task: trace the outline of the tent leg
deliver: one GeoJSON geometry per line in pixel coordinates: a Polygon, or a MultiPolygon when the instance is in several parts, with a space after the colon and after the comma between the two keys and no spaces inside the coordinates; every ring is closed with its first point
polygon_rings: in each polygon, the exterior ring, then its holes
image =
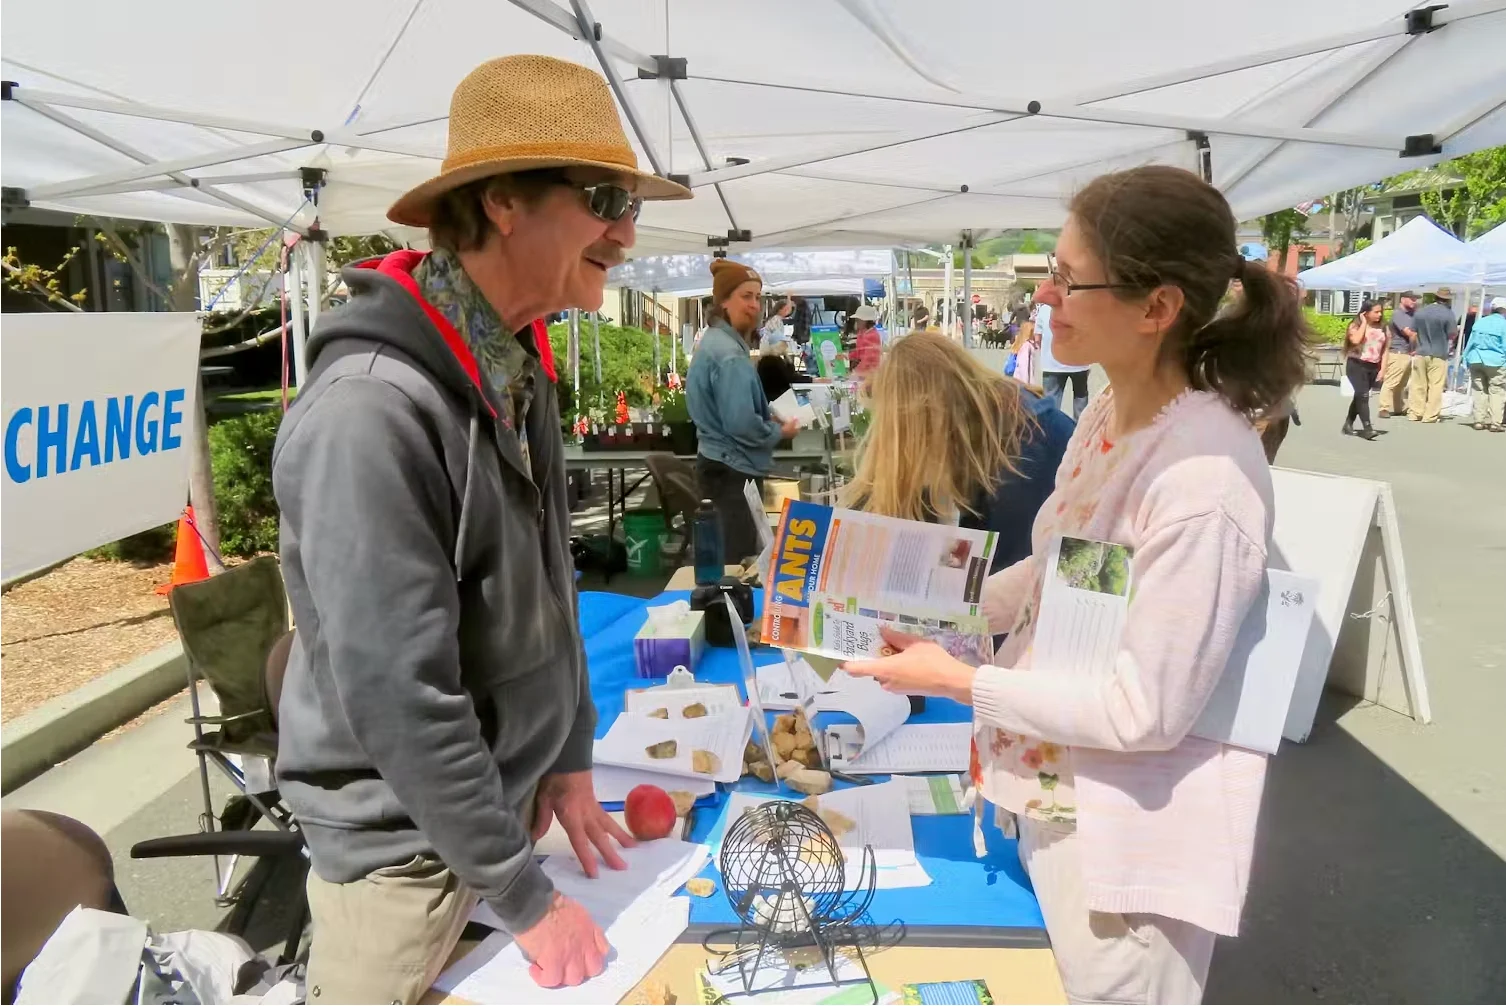
{"type": "Polygon", "coordinates": [[[307,332],[305,326],[305,298],[303,259],[304,248],[301,241],[292,248],[288,258],[288,271],[285,277],[291,313],[291,342],[294,353],[294,384],[300,391],[305,385],[308,373],[305,349],[307,332]]]}
{"type": "Polygon", "coordinates": [[[892,248],[890,254],[889,297],[889,337],[891,341],[902,332],[902,313],[900,307],[900,300],[897,287],[897,268],[892,248]]]}
{"type": "Polygon", "coordinates": [[[974,314],[972,300],[972,230],[965,230],[963,234],[962,246],[963,252],[963,309],[964,313],[962,330],[964,347],[969,348],[973,347],[973,336],[974,314]]]}
{"type": "Polygon", "coordinates": [[[580,370],[580,312],[578,308],[571,308],[569,312],[568,356],[572,371],[575,407],[579,412],[580,370]]]}
{"type": "Polygon", "coordinates": [[[600,314],[598,310],[592,314],[593,362],[593,373],[595,382],[598,386],[601,381],[600,319],[600,314]]]}
{"type": "Polygon", "coordinates": [[[953,285],[954,270],[953,251],[953,245],[947,244],[943,246],[944,259],[944,302],[942,311],[938,312],[941,316],[943,331],[950,336],[954,336],[953,323],[955,312],[953,285]]]}
{"type": "Polygon", "coordinates": [[[308,326],[310,333],[314,332],[322,307],[322,300],[326,275],[326,250],[322,242],[314,241],[308,245],[308,268],[306,283],[309,294],[308,299],[308,326]]]}

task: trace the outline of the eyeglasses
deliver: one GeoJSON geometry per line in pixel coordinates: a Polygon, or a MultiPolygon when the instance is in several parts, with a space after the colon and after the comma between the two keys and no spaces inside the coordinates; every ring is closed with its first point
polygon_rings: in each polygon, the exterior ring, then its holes
{"type": "Polygon", "coordinates": [[[1047,253],[1048,278],[1053,285],[1069,296],[1073,293],[1083,291],[1117,289],[1143,289],[1142,285],[1127,283],[1073,283],[1067,280],[1057,267],[1057,261],[1053,253],[1047,253]]]}
{"type": "Polygon", "coordinates": [[[635,223],[640,213],[643,200],[635,196],[623,186],[613,183],[601,183],[593,185],[576,186],[585,196],[587,207],[593,215],[608,223],[616,222],[630,212],[635,223]]]}

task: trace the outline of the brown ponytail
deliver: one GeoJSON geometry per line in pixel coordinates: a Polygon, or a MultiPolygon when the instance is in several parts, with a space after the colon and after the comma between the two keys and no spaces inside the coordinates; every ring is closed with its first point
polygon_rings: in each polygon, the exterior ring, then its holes
{"type": "Polygon", "coordinates": [[[1129,298],[1163,285],[1177,286],[1183,293],[1183,308],[1162,343],[1162,354],[1179,362],[1192,388],[1218,393],[1232,408],[1251,416],[1280,407],[1304,381],[1313,335],[1303,316],[1295,282],[1256,263],[1245,262],[1236,249],[1234,217],[1222,193],[1189,171],[1154,164],[1098,177],[1077,195],[1070,208],[1112,282],[1129,286],[1114,295],[1129,298]],[[1218,307],[1232,280],[1240,280],[1243,292],[1221,314],[1218,307]]]}

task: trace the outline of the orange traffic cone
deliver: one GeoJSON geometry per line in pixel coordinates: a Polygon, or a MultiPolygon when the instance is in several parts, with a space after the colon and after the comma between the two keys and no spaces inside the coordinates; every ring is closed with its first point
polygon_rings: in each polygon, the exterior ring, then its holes
{"type": "Polygon", "coordinates": [[[197,582],[210,577],[201,541],[194,525],[194,513],[191,505],[186,508],[177,528],[175,558],[171,582],[156,588],[157,595],[166,595],[179,584],[197,582]]]}

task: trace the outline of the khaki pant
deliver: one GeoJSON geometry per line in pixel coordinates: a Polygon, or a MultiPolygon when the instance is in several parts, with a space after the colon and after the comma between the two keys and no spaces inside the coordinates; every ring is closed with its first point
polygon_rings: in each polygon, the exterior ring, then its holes
{"type": "Polygon", "coordinates": [[[1408,418],[1428,422],[1437,422],[1440,417],[1443,389],[1447,372],[1447,360],[1419,355],[1412,358],[1408,418]]]}
{"type": "Polygon", "coordinates": [[[1404,413],[1407,406],[1405,396],[1413,358],[1407,354],[1392,352],[1387,355],[1379,406],[1381,416],[1404,413]]]}
{"type": "Polygon", "coordinates": [[[1107,913],[1088,910],[1075,828],[1020,818],[1019,823],[1019,854],[1037,895],[1067,997],[1072,1003],[1200,1004],[1216,934],[1187,922],[1156,915],[1107,913]]]}
{"type": "Polygon", "coordinates": [[[1500,424],[1506,421],[1502,414],[1506,412],[1506,367],[1472,363],[1469,367],[1471,383],[1473,414],[1472,421],[1476,424],[1500,424]]]}
{"type": "Polygon", "coordinates": [[[310,871],[307,892],[313,930],[306,984],[308,1004],[357,1003],[416,1003],[434,982],[457,943],[477,899],[436,856],[420,856],[403,865],[378,870],[357,881],[341,884],[326,882],[310,871]]]}

